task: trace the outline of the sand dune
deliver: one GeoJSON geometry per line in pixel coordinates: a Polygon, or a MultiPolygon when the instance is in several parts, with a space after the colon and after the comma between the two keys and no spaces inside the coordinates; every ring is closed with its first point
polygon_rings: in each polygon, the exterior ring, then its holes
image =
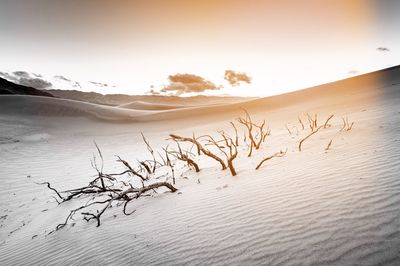
{"type": "Polygon", "coordinates": [[[289,107],[293,113],[306,111],[310,109],[336,104],[341,105],[350,105],[356,100],[367,105],[369,100],[378,97],[388,97],[394,99],[400,97],[398,87],[400,83],[400,67],[395,67],[364,75],[286,94],[241,102],[203,105],[202,106],[186,107],[182,105],[154,104],[138,101],[117,107],[113,107],[62,99],[33,98],[28,96],[0,96],[0,111],[4,113],[11,113],[71,116],[86,116],[98,119],[117,121],[154,121],[192,118],[199,121],[203,121],[211,116],[220,119],[225,119],[240,114],[242,108],[257,112],[260,110],[271,111],[289,107]]]}
{"type": "Polygon", "coordinates": [[[157,104],[149,102],[139,101],[135,101],[133,102],[132,102],[120,105],[117,107],[124,108],[138,110],[168,110],[173,109],[186,108],[191,106],[184,105],[180,105],[162,104],[157,104]]]}
{"type": "Polygon", "coordinates": [[[400,260],[400,111],[400,83],[399,67],[382,71],[297,92],[238,104],[156,111],[138,111],[58,99],[45,99],[41,97],[13,96],[0,97],[0,161],[2,192],[0,196],[0,265],[40,264],[57,265],[91,264],[100,265],[360,265],[397,265],[400,260]],[[115,153],[133,162],[148,153],[139,133],[144,132],[153,146],[158,149],[168,143],[167,139],[169,132],[189,136],[194,132],[200,135],[212,133],[219,129],[230,130],[229,124],[241,111],[239,107],[246,107],[257,120],[266,118],[272,132],[263,147],[248,159],[245,145],[239,149],[239,157],[235,163],[238,173],[235,178],[204,157],[197,158],[202,172],[185,171],[176,181],[181,194],[161,193],[138,200],[129,207],[137,212],[126,217],[116,205],[105,215],[101,228],[77,218],[72,225],[50,235],[46,234],[65,218],[71,208],[76,207],[73,203],[57,205],[52,198],[52,192],[35,183],[46,181],[61,189],[82,186],[91,179],[94,173],[89,161],[94,150],[93,139],[102,147],[106,172],[120,171],[124,168],[115,162],[115,153]],[[289,135],[284,125],[298,125],[297,116],[317,112],[321,119],[333,113],[332,127],[325,129],[308,140],[300,153],[297,148],[299,140],[308,134],[307,130],[289,135]],[[281,149],[288,148],[286,157],[273,159],[258,171],[254,169],[259,160],[281,149]],[[356,124],[351,131],[341,131],[341,116],[346,116],[356,124]],[[104,123],[107,119],[135,121],[135,123],[104,123]],[[323,148],[333,139],[332,149],[326,152],[323,148]],[[33,111],[36,116],[28,116],[33,111]],[[102,118],[94,120],[86,117],[102,118]]]}
{"type": "Polygon", "coordinates": [[[141,117],[149,113],[149,111],[139,110],[131,110],[127,109],[101,105],[82,102],[78,101],[55,98],[14,95],[10,96],[6,95],[4,96],[0,96],[0,112],[4,114],[23,115],[48,116],[56,116],[60,117],[67,116],[81,116],[104,120],[117,121],[125,121],[129,120],[133,121],[140,120],[141,117]]]}
{"type": "Polygon", "coordinates": [[[159,95],[135,95],[113,94],[102,94],[94,92],[85,92],[74,90],[64,90],[52,89],[47,91],[60,98],[75,100],[104,105],[117,106],[133,102],[138,101],[156,104],[177,105],[193,105],[216,104],[239,102],[250,98],[227,96],[222,97],[218,96],[201,96],[203,95],[188,97],[169,96],[159,95]]]}
{"type": "Polygon", "coordinates": [[[227,118],[239,115],[241,111],[240,108],[245,108],[250,111],[256,112],[265,111],[270,111],[274,112],[280,109],[290,108],[288,111],[295,115],[296,113],[310,111],[316,108],[320,109],[326,106],[338,105],[338,110],[343,107],[350,108],[356,100],[360,104],[368,104],[371,99],[385,97],[395,99],[400,98],[400,66],[387,69],[356,77],[330,83],[298,91],[275,96],[246,101],[237,103],[208,106],[195,107],[182,110],[169,110],[159,114],[149,114],[148,119],[172,119],[190,117],[198,119],[210,117],[217,118],[227,118]]]}

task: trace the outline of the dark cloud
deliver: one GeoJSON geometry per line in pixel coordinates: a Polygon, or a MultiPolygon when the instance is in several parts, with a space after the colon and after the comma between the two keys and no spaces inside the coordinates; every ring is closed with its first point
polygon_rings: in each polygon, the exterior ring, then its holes
{"type": "Polygon", "coordinates": [[[35,74],[31,74],[25,71],[15,71],[11,73],[1,72],[0,71],[0,76],[12,82],[22,85],[35,88],[37,89],[41,89],[48,88],[52,86],[52,83],[41,78],[40,79],[41,75],[35,74]]]}
{"type": "Polygon", "coordinates": [[[48,88],[52,86],[52,83],[48,81],[38,78],[26,78],[22,77],[24,78],[19,78],[18,83],[25,86],[32,87],[37,89],[41,89],[48,88]]]}
{"type": "Polygon", "coordinates": [[[71,80],[61,75],[58,75],[54,76],[54,78],[62,80],[67,82],[71,82],[71,80]]]}
{"type": "Polygon", "coordinates": [[[7,80],[12,82],[16,82],[18,81],[16,77],[6,72],[0,72],[0,77],[1,77],[7,80]]]}
{"type": "Polygon", "coordinates": [[[75,81],[73,82],[71,81],[72,86],[75,88],[82,88],[81,84],[79,82],[75,81]]]}
{"type": "Polygon", "coordinates": [[[40,74],[33,73],[31,74],[38,78],[42,78],[43,76],[40,74]]]}
{"type": "Polygon", "coordinates": [[[391,50],[385,47],[378,47],[377,50],[383,52],[388,52],[391,50]]]}
{"type": "Polygon", "coordinates": [[[28,72],[24,71],[16,71],[12,73],[14,75],[20,78],[30,78],[30,74],[28,72]]]}
{"type": "Polygon", "coordinates": [[[225,72],[224,79],[228,81],[232,86],[236,86],[240,85],[240,82],[242,82],[250,84],[251,82],[251,77],[250,77],[245,73],[236,72],[232,70],[226,70],[225,72]]]}
{"type": "Polygon", "coordinates": [[[180,95],[186,93],[198,93],[203,92],[207,90],[218,90],[222,87],[218,87],[213,83],[199,76],[191,74],[175,74],[168,77],[170,84],[164,87],[160,92],[166,93],[171,92],[176,95],[180,95]]]}
{"type": "Polygon", "coordinates": [[[91,83],[97,86],[102,87],[108,87],[109,85],[105,83],[96,82],[92,81],[88,81],[91,83]]]}

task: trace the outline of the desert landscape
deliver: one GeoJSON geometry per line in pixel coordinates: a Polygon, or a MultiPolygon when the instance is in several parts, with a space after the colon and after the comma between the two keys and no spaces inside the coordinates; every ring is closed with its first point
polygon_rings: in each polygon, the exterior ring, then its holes
{"type": "Polygon", "coordinates": [[[397,265],[400,259],[400,165],[399,161],[400,103],[400,66],[282,95],[248,100],[197,105],[192,103],[174,108],[171,102],[158,102],[153,109],[150,102],[125,106],[108,106],[52,97],[21,95],[0,95],[1,173],[2,190],[0,204],[0,265],[38,264],[45,265],[181,265],[186,264],[251,265],[397,265]],[[221,159],[228,169],[222,170],[220,161],[206,155],[207,150],[221,159]],[[70,210],[85,206],[71,217],[70,210]],[[229,170],[228,161],[232,162],[236,175],[229,170]],[[201,143],[200,153],[193,141],[201,143]],[[199,167],[198,173],[188,158],[199,167]]]}
{"type": "Polygon", "coordinates": [[[145,265],[235,265],[400,266],[400,6],[399,0],[189,0],[133,0],[111,1],[14,0],[0,2],[0,266],[39,265],[145,265]]]}

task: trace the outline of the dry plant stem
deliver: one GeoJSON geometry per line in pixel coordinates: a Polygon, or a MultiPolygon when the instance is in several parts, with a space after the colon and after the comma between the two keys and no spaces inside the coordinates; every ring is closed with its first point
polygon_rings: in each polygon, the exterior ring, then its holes
{"type": "Polygon", "coordinates": [[[268,127],[265,134],[264,135],[262,139],[262,142],[265,142],[267,136],[270,136],[270,128],[268,127]]]}
{"type": "Polygon", "coordinates": [[[237,152],[237,147],[231,137],[227,135],[224,131],[219,131],[219,133],[222,137],[224,139],[216,141],[212,136],[208,135],[200,136],[206,138],[209,144],[209,145],[213,145],[218,149],[219,149],[221,153],[225,155],[227,163],[227,165],[233,177],[237,174],[233,165],[233,160],[237,157],[238,151],[237,152]],[[223,144],[219,143],[223,142],[223,144]]]}
{"type": "Polygon", "coordinates": [[[332,138],[325,149],[326,151],[329,150],[332,144],[332,140],[333,142],[332,138]]]}
{"type": "Polygon", "coordinates": [[[99,212],[98,212],[95,214],[87,212],[83,212],[82,215],[84,215],[84,220],[86,220],[88,222],[93,219],[96,219],[97,223],[97,225],[95,226],[99,227],[101,225],[100,218],[103,213],[104,213],[107,208],[109,208],[112,202],[112,199],[110,199],[105,207],[99,212]]]}
{"type": "MultiPolygon", "coordinates": [[[[246,127],[247,131],[248,139],[250,140],[248,157],[251,157],[254,147],[257,151],[259,149],[262,143],[270,133],[269,129],[266,130],[268,131],[264,131],[265,121],[265,120],[260,124],[262,125],[258,125],[252,122],[252,120],[247,110],[243,109],[245,113],[245,117],[240,117],[238,118],[238,122],[246,127]],[[256,141],[257,137],[253,135],[253,126],[257,128],[258,128],[259,132],[258,133],[258,141],[256,141]]],[[[246,140],[246,133],[245,135],[245,142],[246,140]]]]}
{"type": "Polygon", "coordinates": [[[346,131],[350,131],[352,128],[354,124],[354,123],[353,121],[350,125],[348,119],[348,117],[346,117],[346,119],[342,117],[343,125],[341,129],[339,130],[341,131],[345,130],[346,131]]]}
{"type": "Polygon", "coordinates": [[[184,154],[179,144],[180,143],[176,141],[178,148],[178,152],[174,151],[168,151],[168,153],[172,155],[179,160],[186,162],[189,167],[193,167],[197,173],[198,171],[199,173],[200,169],[197,163],[189,157],[189,154],[187,150],[184,154]]]}
{"type": "MultiPolygon", "coordinates": [[[[97,226],[101,225],[100,219],[101,215],[110,207],[112,202],[116,201],[120,201],[124,202],[124,207],[123,212],[127,215],[132,214],[126,212],[126,207],[127,203],[134,199],[138,198],[148,191],[157,189],[161,187],[166,187],[172,192],[176,192],[177,190],[175,187],[167,182],[159,182],[138,188],[131,187],[125,190],[118,189],[106,188],[106,191],[98,190],[93,190],[94,198],[101,198],[105,196],[109,198],[103,200],[99,200],[88,203],[70,211],[64,222],[58,225],[55,230],[59,230],[68,224],[68,223],[78,211],[80,211],[92,206],[106,204],[101,210],[97,210],[96,213],[86,212],[81,213],[88,222],[94,218],[97,222],[97,226]]],[[[78,195],[73,193],[67,197],[64,197],[60,194],[68,192],[58,192],[56,189],[52,188],[48,182],[45,182],[46,185],[59,196],[62,201],[61,203],[72,199],[78,195]]],[[[85,190],[81,188],[76,191],[82,191],[85,190]]],[[[92,187],[91,185],[86,188],[92,187]]]]}
{"type": "Polygon", "coordinates": [[[195,170],[195,172],[200,172],[200,169],[197,163],[192,160],[193,159],[188,158],[186,159],[188,164],[188,165],[193,167],[195,170]]]}
{"type": "Polygon", "coordinates": [[[349,125],[348,126],[347,131],[350,131],[352,128],[354,124],[354,122],[353,122],[349,125]]]}
{"type": "Polygon", "coordinates": [[[230,122],[230,123],[234,129],[235,133],[235,145],[237,146],[239,145],[238,134],[237,128],[233,122],[230,122]]]}
{"type": "MultiPolygon", "coordinates": [[[[57,190],[52,187],[51,186],[49,182],[44,182],[40,183],[35,183],[40,185],[44,184],[47,185],[48,188],[56,193],[58,197],[62,200],[64,200],[64,199],[57,190]]],[[[61,202],[58,202],[58,199],[57,202],[59,203],[61,202]]]]}
{"type": "Polygon", "coordinates": [[[227,168],[226,165],[223,160],[216,155],[214,154],[210,151],[202,146],[199,141],[198,141],[194,138],[190,138],[178,136],[179,135],[170,134],[169,136],[174,140],[179,142],[190,142],[196,145],[197,149],[203,153],[205,155],[211,158],[212,158],[221,164],[222,170],[224,170],[227,168]]]}
{"type": "Polygon", "coordinates": [[[153,173],[152,172],[152,171],[145,161],[139,161],[139,163],[146,171],[148,175],[153,173]]]}
{"type": "Polygon", "coordinates": [[[283,153],[282,149],[281,151],[274,154],[272,156],[266,157],[257,165],[255,169],[258,170],[263,164],[265,162],[275,157],[283,157],[287,152],[287,148],[283,153]]]}
{"type": "Polygon", "coordinates": [[[334,114],[332,114],[326,121],[324,125],[324,128],[327,128],[331,126],[327,123],[334,117],[334,114]]]}
{"type": "MultiPolygon", "coordinates": [[[[178,191],[173,185],[165,181],[151,184],[144,184],[146,180],[141,174],[134,170],[127,161],[123,160],[118,156],[118,161],[122,163],[129,169],[121,173],[107,174],[103,174],[103,156],[97,144],[95,143],[96,148],[101,160],[101,167],[99,168],[96,161],[96,156],[91,160],[91,164],[98,174],[87,186],[63,191],[59,191],[52,187],[49,182],[38,183],[47,186],[51,191],[55,192],[58,198],[54,197],[59,204],[79,198],[82,196],[90,196],[89,201],[81,206],[70,211],[64,222],[56,226],[55,230],[51,231],[49,234],[62,228],[67,225],[69,221],[73,219],[74,215],[78,212],[82,211],[83,219],[87,221],[96,220],[99,227],[101,223],[100,218],[107,209],[111,207],[113,202],[117,202],[117,206],[123,203],[123,214],[128,215],[135,211],[128,213],[126,210],[127,204],[131,201],[140,197],[150,195],[145,193],[149,191],[155,192],[159,187],[165,187],[172,192],[178,191]],[[138,177],[142,184],[140,188],[133,187],[130,181],[120,180],[117,177],[126,174],[138,177]],[[96,208],[94,212],[90,209],[96,208]]],[[[169,159],[167,152],[165,163],[169,164],[172,170],[172,176],[175,184],[175,181],[172,162],[169,159]]],[[[145,166],[149,167],[146,160],[140,165],[148,170],[145,166]]],[[[161,164],[155,160],[153,155],[154,165],[161,164]]],[[[151,149],[150,144],[147,148],[151,149]]],[[[145,142],[148,143],[144,138],[145,142]]]]}
{"type": "Polygon", "coordinates": [[[253,151],[253,147],[252,143],[250,143],[249,154],[248,152],[248,157],[251,157],[253,151]]]}
{"type": "MultiPolygon", "coordinates": [[[[193,145],[196,146],[197,150],[197,153],[199,157],[201,154],[201,147],[202,147],[200,143],[198,141],[197,144],[192,142],[193,145]]],[[[192,138],[194,140],[196,140],[195,134],[193,131],[192,138]]]]}
{"type": "Polygon", "coordinates": [[[251,118],[247,110],[243,109],[246,115],[244,118],[240,117],[239,119],[238,117],[238,122],[243,125],[247,128],[247,132],[248,138],[250,142],[249,146],[249,150],[248,157],[251,157],[253,149],[256,145],[256,142],[255,142],[252,130],[253,130],[253,124],[251,120],[251,118]]]}
{"type": "Polygon", "coordinates": [[[317,123],[317,114],[314,115],[314,120],[307,112],[307,116],[309,123],[310,130],[312,131],[316,130],[318,126],[317,123]]]}
{"type": "Polygon", "coordinates": [[[167,182],[159,182],[144,186],[141,188],[134,188],[132,187],[122,192],[116,199],[121,199],[125,197],[127,195],[131,193],[136,193],[135,197],[133,198],[138,198],[144,193],[150,190],[156,189],[161,187],[165,187],[169,189],[172,192],[176,192],[177,190],[174,186],[167,182]]]}
{"type": "Polygon", "coordinates": [[[152,156],[153,160],[153,166],[152,173],[154,173],[156,169],[157,162],[155,158],[154,151],[142,132],[141,133],[142,138],[145,143],[148,150],[152,156]]]}
{"type": "MultiPolygon", "coordinates": [[[[164,148],[163,149],[165,153],[165,155],[166,159],[165,157],[166,166],[168,166],[170,168],[173,182],[174,186],[176,182],[175,177],[175,171],[174,166],[171,161],[169,155],[170,154],[168,150],[169,145],[168,145],[164,148]]],[[[162,156],[161,157],[162,159],[162,156]]]]}
{"type": "Polygon", "coordinates": [[[161,167],[162,166],[166,166],[166,161],[163,156],[158,150],[157,153],[161,159],[162,161],[161,167]]]}
{"type": "Polygon", "coordinates": [[[285,126],[290,136],[291,134],[292,136],[292,131],[288,128],[287,123],[285,126]]]}
{"type": "Polygon", "coordinates": [[[144,177],[139,173],[132,168],[128,162],[122,159],[118,156],[117,155],[118,160],[117,161],[122,163],[128,168],[128,172],[136,176],[140,177],[142,181],[144,181],[147,179],[144,177]]]}
{"type": "Polygon", "coordinates": [[[91,161],[92,168],[94,168],[98,174],[98,176],[101,182],[102,188],[105,189],[104,179],[103,178],[103,174],[104,160],[100,149],[96,142],[94,141],[95,146],[100,157],[101,161],[101,167],[99,170],[97,163],[96,157],[93,153],[93,158],[91,161]]]}
{"type": "Polygon", "coordinates": [[[229,151],[229,153],[224,152],[220,147],[220,149],[225,155],[227,160],[227,164],[232,176],[236,176],[237,174],[233,164],[233,160],[236,159],[236,158],[238,154],[237,145],[236,146],[232,139],[232,138],[227,135],[222,131],[220,133],[224,140],[225,144],[229,151]]]}
{"type": "Polygon", "coordinates": [[[259,137],[260,135],[258,142],[257,142],[255,147],[257,151],[259,149],[263,141],[265,141],[265,139],[268,134],[268,128],[266,133],[265,131],[264,133],[265,120],[263,120],[263,123],[259,126],[255,124],[252,124],[259,129],[259,137]]]}
{"type": "Polygon", "coordinates": [[[345,129],[346,125],[346,121],[342,116],[343,125],[341,129],[339,130],[342,131],[345,129]]]}
{"type": "Polygon", "coordinates": [[[325,128],[328,124],[329,120],[335,115],[330,115],[332,116],[328,117],[324,124],[318,127],[316,127],[317,125],[317,116],[315,113],[315,117],[313,120],[307,113],[310,123],[311,131],[312,132],[300,141],[298,147],[299,151],[301,151],[301,148],[304,141],[316,133],[322,128],[325,128]]]}
{"type": "Polygon", "coordinates": [[[302,151],[301,147],[302,147],[303,142],[316,133],[322,128],[323,128],[323,125],[319,127],[313,131],[308,135],[300,141],[298,147],[299,151],[302,151]]]}
{"type": "Polygon", "coordinates": [[[302,126],[302,130],[306,129],[305,128],[304,124],[301,119],[302,118],[298,117],[298,120],[301,126],[302,126]]]}

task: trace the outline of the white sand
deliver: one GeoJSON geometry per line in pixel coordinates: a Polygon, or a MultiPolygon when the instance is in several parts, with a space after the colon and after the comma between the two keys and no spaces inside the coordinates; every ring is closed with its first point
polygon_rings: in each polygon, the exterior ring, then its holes
{"type": "Polygon", "coordinates": [[[66,100],[21,96],[0,96],[0,179],[2,191],[0,195],[0,265],[42,264],[59,265],[179,265],[183,264],[246,265],[399,265],[400,254],[400,69],[392,69],[387,71],[286,95],[226,106],[201,107],[162,111],[141,111],[99,106],[66,100]],[[191,171],[185,173],[188,179],[178,178],[177,186],[182,194],[160,194],[131,203],[130,208],[137,210],[132,216],[123,216],[121,208],[112,208],[104,216],[101,227],[77,219],[75,225],[46,236],[77,204],[70,202],[58,206],[51,197],[52,192],[34,182],[50,181],[56,188],[65,189],[85,185],[95,173],[91,168],[89,160],[94,150],[93,139],[101,146],[106,163],[105,170],[113,173],[123,168],[115,162],[115,154],[133,162],[147,152],[140,138],[140,131],[144,132],[154,147],[159,148],[167,143],[166,138],[170,132],[184,135],[212,133],[219,129],[229,129],[228,122],[240,114],[240,106],[246,107],[256,119],[266,118],[273,131],[266,144],[249,159],[243,149],[235,163],[238,173],[236,177],[230,176],[229,171],[221,171],[217,164],[202,157],[198,160],[202,171],[197,174],[191,171]],[[305,142],[302,153],[297,150],[298,141],[308,133],[303,130],[289,137],[284,124],[298,125],[296,116],[318,112],[321,119],[334,112],[333,127],[323,130],[305,142]],[[258,171],[253,169],[264,156],[287,148],[287,156],[270,160],[258,171]],[[351,131],[339,132],[341,125],[340,116],[345,116],[356,123],[351,131]],[[333,137],[332,149],[325,153],[324,148],[333,137]],[[110,123],[109,120],[120,121],[131,120],[135,123],[110,123]]]}

